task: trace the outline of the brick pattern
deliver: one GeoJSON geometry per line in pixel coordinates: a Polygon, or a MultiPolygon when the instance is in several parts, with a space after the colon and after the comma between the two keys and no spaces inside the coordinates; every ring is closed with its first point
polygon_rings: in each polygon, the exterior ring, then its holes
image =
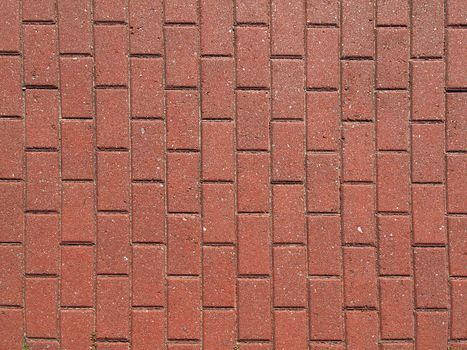
{"type": "Polygon", "coordinates": [[[467,2],[457,0],[3,0],[0,12],[0,321],[0,349],[21,349],[24,341],[32,349],[117,349],[216,350],[467,349],[467,69],[467,2]]]}

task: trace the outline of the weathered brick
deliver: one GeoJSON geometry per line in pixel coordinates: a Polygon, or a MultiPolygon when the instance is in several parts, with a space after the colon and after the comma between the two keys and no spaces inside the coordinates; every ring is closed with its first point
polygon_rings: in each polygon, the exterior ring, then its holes
{"type": "Polygon", "coordinates": [[[304,1],[291,2],[287,0],[272,0],[271,5],[271,53],[274,55],[303,55],[304,51],[304,1]]]}
{"type": "Polygon", "coordinates": [[[338,212],[340,204],[339,191],[339,158],[337,154],[329,153],[317,154],[308,154],[306,158],[307,168],[307,212],[338,212]]]}
{"type": "Polygon", "coordinates": [[[356,57],[374,57],[374,43],[375,39],[374,28],[374,0],[344,0],[342,4],[341,12],[342,20],[341,24],[342,28],[342,52],[343,56],[356,57]]]}
{"type": "Polygon", "coordinates": [[[343,141],[342,155],[343,159],[343,169],[342,173],[343,181],[372,181],[374,176],[375,150],[375,138],[374,123],[347,123],[343,125],[342,135],[343,141]]]}
{"type": "Polygon", "coordinates": [[[198,0],[165,0],[165,6],[164,11],[166,23],[198,23],[198,0]]]}
{"type": "Polygon", "coordinates": [[[343,304],[343,297],[342,284],[341,280],[335,279],[310,279],[309,284],[310,330],[310,339],[315,340],[344,340],[343,314],[342,310],[343,304]]]}
{"type": "Polygon", "coordinates": [[[465,154],[455,154],[447,156],[447,208],[449,213],[463,213],[467,212],[467,197],[465,196],[466,188],[465,175],[467,172],[467,158],[465,154]]]}
{"type": "Polygon", "coordinates": [[[202,185],[203,195],[203,204],[202,202],[203,218],[202,228],[203,234],[203,242],[208,243],[232,243],[236,241],[236,229],[234,191],[234,185],[221,183],[210,184],[206,183],[202,185]]]}
{"type": "Polygon", "coordinates": [[[24,143],[23,138],[24,130],[23,123],[18,120],[0,120],[0,146],[2,150],[2,154],[0,158],[0,178],[7,179],[7,178],[14,179],[21,179],[23,175],[23,158],[24,154],[23,151],[24,143]]]}
{"type": "Polygon", "coordinates": [[[374,247],[347,247],[343,249],[344,259],[344,291],[345,305],[349,307],[375,307],[377,304],[377,291],[376,268],[376,253],[374,247]]]}
{"type": "Polygon", "coordinates": [[[200,23],[201,47],[201,51],[203,54],[218,55],[228,55],[233,54],[233,7],[231,1],[227,0],[200,0],[199,7],[200,15],[201,19],[200,23]]]}
{"type": "Polygon", "coordinates": [[[164,344],[164,335],[166,324],[164,310],[140,309],[142,310],[137,309],[132,311],[132,337],[131,341],[132,345],[132,349],[138,350],[142,350],[148,347],[155,349],[163,348],[164,344]]]}
{"type": "Polygon", "coordinates": [[[304,119],[304,93],[305,95],[304,88],[305,83],[304,78],[304,63],[300,60],[288,60],[283,59],[279,60],[273,60],[271,69],[272,79],[272,89],[271,114],[271,118],[276,119],[304,119]]]}
{"type": "Polygon", "coordinates": [[[162,243],[166,241],[165,232],[165,205],[164,201],[165,195],[165,189],[162,184],[150,183],[134,183],[132,186],[132,242],[158,243],[162,243]]]}
{"type": "Polygon", "coordinates": [[[374,97],[373,93],[374,79],[374,61],[360,61],[345,61],[341,62],[342,68],[342,115],[344,120],[374,120],[374,97]]]}
{"type": "Polygon", "coordinates": [[[129,156],[127,152],[97,152],[97,210],[129,210],[130,196],[128,185],[129,183],[129,156]]]}
{"type": "Polygon", "coordinates": [[[281,307],[305,307],[307,302],[306,289],[306,251],[304,247],[274,247],[273,252],[274,277],[273,282],[274,292],[274,305],[281,307]]]}
{"type": "Polygon", "coordinates": [[[92,179],[94,178],[94,143],[93,139],[94,131],[94,125],[92,121],[62,120],[61,125],[61,165],[62,179],[70,180],[71,179],[79,180],[92,179]]]}
{"type": "Polygon", "coordinates": [[[25,241],[26,245],[25,254],[25,272],[32,274],[58,274],[59,269],[60,249],[58,245],[60,238],[59,216],[55,214],[28,214],[25,218],[26,225],[25,234],[25,241]]]}
{"type": "Polygon", "coordinates": [[[24,268],[23,263],[24,255],[22,247],[8,246],[0,246],[0,256],[2,260],[2,265],[0,265],[0,303],[3,305],[13,305],[22,306],[23,302],[22,298],[23,280],[24,268]]]}
{"type": "Polygon", "coordinates": [[[127,6],[127,0],[94,0],[94,20],[99,21],[126,21],[127,6]]]}
{"type": "Polygon", "coordinates": [[[445,134],[444,125],[438,124],[413,124],[412,129],[412,182],[444,182],[444,156],[445,134]]]}
{"type": "Polygon", "coordinates": [[[130,92],[131,112],[131,116],[141,118],[149,117],[154,118],[161,118],[164,114],[163,74],[163,60],[159,58],[133,58],[130,60],[131,68],[131,88],[130,92]]]}
{"type": "Polygon", "coordinates": [[[312,24],[327,25],[333,25],[339,22],[339,0],[306,0],[307,22],[312,24]]]}
{"type": "Polygon", "coordinates": [[[199,149],[199,119],[200,117],[198,101],[199,98],[197,92],[187,91],[168,91],[166,95],[167,134],[166,139],[168,149],[190,149],[195,150],[199,149]]]}
{"type": "Polygon", "coordinates": [[[378,314],[374,311],[354,310],[345,312],[346,337],[347,349],[351,350],[364,349],[373,350],[378,350],[378,314]]]}
{"type": "Polygon", "coordinates": [[[202,175],[203,180],[228,181],[233,181],[235,164],[234,157],[234,124],[230,122],[211,122],[203,121],[202,126],[202,147],[201,151],[202,175]]]}
{"type": "Polygon", "coordinates": [[[307,139],[307,150],[326,151],[338,150],[340,134],[339,131],[339,96],[337,92],[307,92],[307,125],[306,135],[307,139]]]}
{"type": "Polygon", "coordinates": [[[465,339],[467,332],[467,321],[465,317],[467,310],[467,295],[465,291],[467,287],[467,284],[465,280],[452,280],[451,283],[451,298],[452,302],[451,321],[451,338],[456,339],[465,339]]]}
{"type": "Polygon", "coordinates": [[[167,170],[168,174],[167,183],[167,190],[168,212],[189,212],[194,213],[199,212],[200,208],[199,187],[199,154],[193,153],[172,153],[167,155],[167,170]]]}
{"type": "Polygon", "coordinates": [[[203,247],[203,307],[231,307],[235,306],[236,294],[236,252],[234,247],[203,247]]]}
{"type": "Polygon", "coordinates": [[[465,217],[448,217],[449,243],[450,275],[459,276],[467,276],[467,266],[466,262],[467,250],[467,240],[465,239],[467,232],[467,222],[465,217]]]}
{"type": "Polygon", "coordinates": [[[376,93],[377,114],[376,133],[377,137],[376,141],[378,150],[407,150],[409,143],[409,96],[408,92],[402,91],[380,91],[376,93]]]}
{"type": "Polygon", "coordinates": [[[411,64],[412,88],[412,119],[417,120],[444,120],[445,107],[444,80],[444,62],[440,61],[412,61],[411,64]]]}
{"type": "Polygon", "coordinates": [[[418,311],[416,314],[416,349],[419,350],[428,348],[439,349],[444,349],[447,345],[449,336],[448,331],[449,318],[447,312],[428,312],[418,311]]]}
{"type": "Polygon", "coordinates": [[[128,148],[129,144],[129,127],[128,118],[129,114],[128,107],[128,93],[126,89],[105,89],[105,90],[96,90],[96,102],[97,106],[96,111],[96,129],[97,139],[96,141],[97,147],[104,148],[128,148]]]}
{"type": "Polygon", "coordinates": [[[377,9],[376,13],[377,19],[377,25],[383,26],[384,25],[396,25],[403,26],[409,24],[409,2],[406,0],[381,0],[377,2],[377,9]]]}
{"type": "Polygon", "coordinates": [[[92,24],[91,0],[60,0],[58,3],[58,21],[60,52],[63,53],[91,53],[92,45],[92,24]]]}
{"type": "Polygon", "coordinates": [[[247,275],[250,274],[255,275],[260,274],[269,275],[271,272],[271,256],[270,252],[271,246],[269,228],[269,220],[267,216],[251,215],[240,215],[237,220],[238,228],[238,273],[247,275]]]}
{"type": "Polygon", "coordinates": [[[60,314],[61,344],[64,349],[73,350],[79,350],[80,346],[92,347],[92,339],[94,315],[92,310],[71,310],[61,310],[60,314]]]}
{"type": "Polygon", "coordinates": [[[262,23],[266,24],[269,23],[269,0],[236,0],[236,8],[235,12],[236,16],[236,21],[239,23],[262,23]]]}
{"type": "Polygon", "coordinates": [[[26,168],[27,172],[26,195],[26,208],[32,210],[58,210],[60,206],[59,158],[57,152],[35,152],[26,154],[26,168]]]}
{"type": "Polygon", "coordinates": [[[168,280],[168,318],[167,335],[168,339],[200,339],[201,333],[201,285],[199,279],[192,279],[172,278],[168,280]]]}
{"type": "Polygon", "coordinates": [[[304,151],[304,126],[303,122],[271,122],[272,148],[272,152],[271,156],[272,168],[271,181],[304,181],[304,160],[305,156],[304,151]]]}
{"type": "Polygon", "coordinates": [[[162,54],[163,50],[163,25],[162,20],[163,10],[162,8],[163,0],[129,0],[129,15],[130,37],[130,50],[132,54],[162,54]]]}
{"type": "Polygon", "coordinates": [[[22,183],[14,182],[0,182],[0,222],[2,223],[0,226],[0,242],[21,242],[23,239],[23,231],[24,225],[23,208],[24,186],[22,183]]]}
{"type": "Polygon", "coordinates": [[[467,87],[467,74],[464,68],[467,63],[466,57],[467,36],[464,30],[447,29],[447,69],[446,85],[449,87],[467,87]]]}
{"type": "Polygon", "coordinates": [[[167,271],[170,274],[181,275],[185,274],[194,275],[199,275],[201,270],[201,249],[200,245],[201,225],[199,217],[184,215],[169,216],[167,220],[168,242],[167,271]]]}
{"type": "Polygon", "coordinates": [[[409,155],[404,153],[379,153],[377,157],[377,190],[378,204],[377,202],[378,211],[383,212],[408,212],[410,205],[410,191],[409,187],[410,175],[410,164],[409,155]]]}
{"type": "Polygon", "coordinates": [[[305,229],[305,218],[304,214],[305,208],[304,198],[305,192],[302,185],[274,185],[272,188],[272,205],[273,221],[272,225],[273,235],[273,241],[276,243],[305,243],[306,238],[305,229]]]}
{"type": "Polygon", "coordinates": [[[271,282],[267,279],[240,279],[238,282],[238,291],[239,295],[238,304],[238,338],[251,340],[260,339],[271,339],[272,335],[271,293],[271,282]]]}
{"type": "Polygon", "coordinates": [[[237,154],[237,200],[238,210],[244,212],[265,212],[269,211],[269,154],[256,153],[254,154],[244,154],[237,154]]]}
{"type": "MultiPolygon", "coordinates": [[[[0,116],[22,116],[22,102],[21,79],[21,65],[19,57],[7,56],[2,56],[0,59],[0,80],[9,83],[0,85],[0,116]]],[[[8,31],[10,34],[10,29],[8,31]]]]}
{"type": "Polygon", "coordinates": [[[439,57],[443,55],[444,41],[444,2],[441,0],[431,0],[425,1],[419,0],[415,0],[411,5],[412,44],[411,55],[417,57],[439,57]]]}
{"type": "Polygon", "coordinates": [[[22,11],[23,21],[55,21],[55,0],[24,0],[22,6],[22,11]]]}
{"type": "Polygon", "coordinates": [[[26,95],[25,120],[26,118],[25,129],[26,139],[25,146],[29,148],[58,148],[58,133],[59,129],[58,124],[59,115],[58,94],[56,90],[27,90],[26,95]]]}
{"type": "Polygon", "coordinates": [[[133,246],[132,273],[132,305],[149,307],[156,306],[165,306],[165,283],[164,279],[165,271],[165,248],[160,246],[133,246]]]}
{"type": "Polygon", "coordinates": [[[125,214],[99,214],[97,217],[97,261],[96,272],[99,274],[129,274],[131,253],[130,246],[130,236],[129,217],[125,214]]]}
{"type": "Polygon", "coordinates": [[[236,314],[234,310],[218,310],[213,309],[203,311],[203,349],[208,350],[230,350],[235,346],[236,334],[236,314]]]}
{"type": "Polygon", "coordinates": [[[371,185],[346,184],[341,187],[343,204],[343,235],[345,243],[364,243],[371,244],[376,242],[374,209],[375,203],[375,188],[371,185]]]}
{"type": "Polygon", "coordinates": [[[307,87],[312,88],[338,88],[340,78],[339,75],[339,30],[336,28],[307,28],[307,87]]]}
{"type": "Polygon", "coordinates": [[[454,94],[447,94],[446,100],[447,104],[446,110],[447,112],[446,119],[447,117],[446,128],[447,129],[446,136],[446,149],[450,151],[461,151],[467,149],[467,119],[465,116],[465,105],[467,105],[467,93],[456,93],[454,94]]]}
{"type": "Polygon", "coordinates": [[[5,0],[3,4],[0,17],[0,50],[6,52],[20,52],[20,40],[21,22],[20,18],[21,8],[21,4],[14,0],[5,0]]]}
{"type": "Polygon", "coordinates": [[[286,350],[292,348],[298,350],[308,350],[308,346],[307,342],[308,338],[308,322],[306,310],[286,311],[288,310],[276,310],[274,313],[274,320],[275,338],[274,336],[275,349],[280,350],[286,350]]]}
{"type": "Polygon", "coordinates": [[[56,338],[58,335],[58,310],[57,306],[58,296],[58,280],[55,278],[27,278],[25,281],[24,291],[25,305],[25,323],[26,333],[29,337],[46,338],[56,338]]]}

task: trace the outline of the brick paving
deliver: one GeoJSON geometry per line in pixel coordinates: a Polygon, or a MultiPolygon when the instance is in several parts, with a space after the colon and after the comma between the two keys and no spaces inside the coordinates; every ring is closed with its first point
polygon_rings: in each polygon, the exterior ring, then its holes
{"type": "Polygon", "coordinates": [[[466,350],[467,342],[467,1],[459,0],[1,0],[0,19],[0,350],[163,350],[466,350]]]}

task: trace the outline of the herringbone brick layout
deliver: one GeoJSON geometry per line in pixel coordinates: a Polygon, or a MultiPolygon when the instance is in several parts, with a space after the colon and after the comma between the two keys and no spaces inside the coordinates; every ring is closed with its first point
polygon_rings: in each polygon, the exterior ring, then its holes
{"type": "Polygon", "coordinates": [[[467,350],[467,0],[0,0],[0,350],[425,350],[467,350]]]}

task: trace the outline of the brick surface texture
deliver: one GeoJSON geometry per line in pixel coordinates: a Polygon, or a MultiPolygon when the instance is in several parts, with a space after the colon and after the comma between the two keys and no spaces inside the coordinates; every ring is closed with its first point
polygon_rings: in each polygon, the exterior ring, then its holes
{"type": "Polygon", "coordinates": [[[467,0],[2,0],[0,6],[0,350],[467,350],[467,0]]]}

